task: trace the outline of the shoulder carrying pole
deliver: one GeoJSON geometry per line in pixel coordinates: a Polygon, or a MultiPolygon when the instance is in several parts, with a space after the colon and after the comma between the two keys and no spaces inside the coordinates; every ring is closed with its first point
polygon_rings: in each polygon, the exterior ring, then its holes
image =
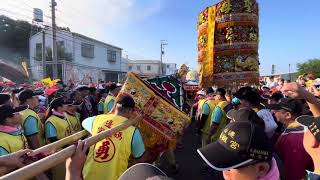
{"type": "MultiPolygon", "coordinates": [[[[0,176],[0,180],[24,180],[29,179],[61,163],[62,163],[68,158],[72,156],[76,149],[76,145],[70,145],[70,146],[58,152],[26,166],[10,173],[1,177],[0,176]]],[[[115,133],[116,133],[127,128],[137,122],[136,120],[127,120],[122,124],[108,130],[104,131],[100,133],[95,136],[90,137],[84,140],[87,145],[91,146],[104,139],[107,137],[109,137],[115,133]]],[[[44,152],[44,150],[48,150],[52,149],[52,146],[46,146],[44,147],[34,151],[37,152],[44,152]]],[[[82,131],[78,133],[78,134],[82,134],[82,131]]],[[[60,146],[60,142],[59,145],[57,146],[60,146]]]]}

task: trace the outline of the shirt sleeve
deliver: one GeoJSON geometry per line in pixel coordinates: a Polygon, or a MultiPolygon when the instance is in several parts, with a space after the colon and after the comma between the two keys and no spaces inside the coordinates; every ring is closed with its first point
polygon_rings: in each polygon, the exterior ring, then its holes
{"type": "Polygon", "coordinates": [[[202,114],[209,115],[210,113],[210,108],[208,104],[206,103],[204,103],[202,107],[202,114]]]}
{"type": "Polygon", "coordinates": [[[8,155],[9,153],[6,149],[0,146],[0,156],[8,155]]]}
{"type": "Polygon", "coordinates": [[[144,154],[145,150],[145,148],[142,137],[140,133],[139,129],[136,128],[134,132],[132,141],[131,150],[132,154],[134,158],[139,158],[144,154]]]}
{"type": "Polygon", "coordinates": [[[25,121],[23,125],[24,132],[25,136],[28,136],[36,134],[39,132],[37,121],[35,117],[29,116],[25,121]]]}
{"type": "Polygon", "coordinates": [[[108,112],[112,112],[111,111],[114,105],[114,101],[112,98],[112,101],[111,99],[107,105],[107,108],[108,112]]]}
{"type": "Polygon", "coordinates": [[[214,110],[212,117],[212,119],[211,119],[213,123],[218,124],[222,123],[221,122],[223,113],[220,107],[216,107],[214,110]]]}
{"type": "Polygon", "coordinates": [[[51,122],[47,122],[45,125],[45,129],[46,133],[45,131],[46,135],[46,138],[50,138],[57,137],[57,131],[56,129],[51,122]]]}
{"type": "Polygon", "coordinates": [[[104,107],[103,103],[99,102],[98,105],[98,110],[99,112],[103,112],[104,111],[104,107]]]}

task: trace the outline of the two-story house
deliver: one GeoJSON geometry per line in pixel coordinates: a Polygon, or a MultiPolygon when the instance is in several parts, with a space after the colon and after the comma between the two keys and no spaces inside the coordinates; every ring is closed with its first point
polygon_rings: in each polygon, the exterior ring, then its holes
{"type": "MultiPolygon", "coordinates": [[[[58,69],[58,77],[66,82],[70,81],[76,82],[87,81],[91,78],[95,83],[100,79],[107,81],[105,82],[111,81],[118,82],[121,77],[126,73],[126,69],[122,69],[121,61],[122,49],[116,46],[108,44],[92,38],[76,33],[62,30],[58,30],[56,34],[58,69]]],[[[47,77],[52,77],[53,72],[52,71],[52,30],[48,27],[45,31],[37,33],[31,37],[29,42],[30,54],[30,65],[33,79],[38,80],[47,77]],[[42,60],[42,43],[45,43],[45,63],[42,60]],[[46,74],[43,76],[43,64],[45,64],[46,74]]]]}

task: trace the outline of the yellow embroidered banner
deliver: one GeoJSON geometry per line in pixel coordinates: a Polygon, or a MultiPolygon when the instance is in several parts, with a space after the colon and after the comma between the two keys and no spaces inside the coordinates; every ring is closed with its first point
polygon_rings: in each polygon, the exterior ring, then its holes
{"type": "Polygon", "coordinates": [[[128,73],[128,77],[119,94],[123,94],[123,93],[131,95],[134,100],[136,104],[136,108],[144,115],[144,119],[140,122],[138,126],[140,129],[145,145],[147,149],[152,149],[162,147],[167,148],[171,147],[174,148],[176,144],[176,135],[182,134],[184,127],[190,122],[191,118],[178,109],[174,105],[164,98],[149,85],[133,73],[128,73]]]}

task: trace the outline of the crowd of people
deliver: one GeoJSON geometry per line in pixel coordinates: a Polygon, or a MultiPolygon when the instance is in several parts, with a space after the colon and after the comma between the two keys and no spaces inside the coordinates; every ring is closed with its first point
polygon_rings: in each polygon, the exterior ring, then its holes
{"type": "MultiPolygon", "coordinates": [[[[272,78],[258,87],[244,86],[234,90],[210,87],[197,93],[197,102],[192,108],[191,115],[194,119],[197,136],[201,137],[201,146],[196,152],[203,161],[203,172],[212,173],[211,169],[222,172],[223,178],[227,180],[275,180],[280,179],[297,180],[306,178],[314,180],[320,179],[320,104],[316,81],[311,74],[297,78],[297,82],[272,78]]],[[[103,83],[94,87],[82,85],[73,88],[59,87],[52,93],[45,93],[46,90],[33,87],[27,87],[16,89],[10,89],[0,94],[0,171],[2,175],[33,162],[25,157],[35,149],[60,140],[84,129],[93,136],[104,130],[110,129],[128,120],[139,121],[143,117],[135,111],[135,102],[130,95],[121,95],[116,99],[122,85],[118,83],[103,83]]],[[[146,149],[139,128],[132,126],[101,141],[90,147],[82,140],[78,140],[76,152],[66,162],[38,175],[37,179],[112,179],[170,179],[162,170],[151,164],[159,157],[146,149]],[[128,168],[128,162],[131,155],[139,163],[128,168]],[[111,142],[114,152],[112,157],[108,154],[111,142]]]]}

